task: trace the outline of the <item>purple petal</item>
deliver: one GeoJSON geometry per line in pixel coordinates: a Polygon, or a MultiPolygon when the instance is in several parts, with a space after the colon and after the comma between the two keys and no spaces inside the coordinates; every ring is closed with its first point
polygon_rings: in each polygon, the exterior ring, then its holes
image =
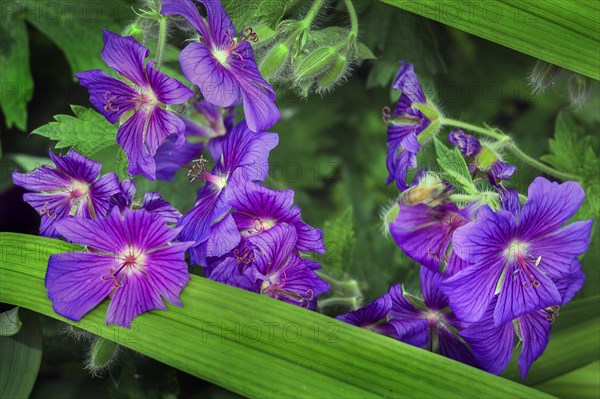
{"type": "Polygon", "coordinates": [[[464,156],[470,157],[478,154],[481,150],[481,143],[473,136],[467,134],[463,131],[459,129],[453,131],[449,133],[448,137],[448,141],[459,149],[464,156]]]}
{"type": "Polygon", "coordinates": [[[564,305],[570,301],[577,293],[582,287],[586,279],[585,275],[582,270],[581,265],[577,260],[573,260],[567,274],[555,282],[558,290],[561,295],[562,299],[561,305],[564,305]]]}
{"type": "Polygon", "coordinates": [[[52,255],[49,259],[45,284],[48,291],[48,297],[52,302],[54,310],[59,314],[74,321],[79,320],[108,296],[114,287],[111,279],[103,278],[109,275],[109,268],[118,266],[114,257],[92,253],[83,253],[70,252],[52,255]]]}
{"type": "Polygon", "coordinates": [[[112,196],[121,192],[121,187],[119,183],[118,178],[113,172],[104,175],[90,186],[88,195],[91,201],[92,208],[96,216],[101,217],[105,216],[109,210],[111,198],[112,196]]]}
{"type": "Polygon", "coordinates": [[[502,180],[508,180],[514,173],[517,169],[515,166],[507,164],[501,161],[497,160],[492,163],[491,171],[492,175],[497,179],[502,180]]]}
{"type": "MultiPolygon", "coordinates": [[[[451,308],[459,319],[466,322],[476,322],[483,316],[488,306],[494,295],[496,287],[503,269],[505,260],[500,258],[485,262],[483,262],[467,268],[461,271],[440,284],[440,288],[444,294],[448,297],[451,308]]],[[[506,279],[511,279],[512,276],[507,275],[506,279]]]]}
{"type": "Polygon", "coordinates": [[[240,100],[240,88],[234,74],[220,64],[207,46],[202,43],[196,42],[192,42],[181,51],[179,59],[183,73],[188,80],[198,86],[204,98],[215,105],[223,107],[227,107],[238,104],[240,100]]]}
{"type": "Polygon", "coordinates": [[[43,165],[29,173],[25,173],[13,172],[12,177],[14,184],[31,191],[52,191],[65,190],[73,185],[73,179],[69,177],[49,166],[43,165]]]}
{"type": "Polygon", "coordinates": [[[498,190],[502,208],[503,209],[517,216],[520,212],[521,208],[518,192],[517,190],[511,188],[509,189],[498,190]]]}
{"type": "Polygon", "coordinates": [[[236,262],[235,258],[226,258],[214,268],[213,268],[208,277],[212,280],[215,281],[232,286],[250,291],[259,292],[259,291],[256,287],[255,280],[251,269],[246,267],[240,270],[240,265],[236,262]]]}
{"type": "Polygon", "coordinates": [[[186,141],[183,145],[176,147],[178,139],[176,135],[171,134],[166,139],[162,145],[158,148],[154,158],[156,165],[156,178],[163,180],[172,181],[177,171],[184,165],[199,157],[204,148],[204,143],[199,142],[195,143],[189,142],[186,141]]]}
{"type": "Polygon", "coordinates": [[[475,367],[479,366],[473,355],[465,345],[465,344],[458,339],[455,335],[445,328],[443,328],[438,330],[438,350],[441,355],[458,361],[465,364],[475,367]]]}
{"type": "Polygon", "coordinates": [[[424,300],[428,308],[434,310],[441,310],[448,306],[448,299],[439,288],[439,284],[443,282],[445,278],[444,274],[432,271],[425,267],[421,267],[420,274],[420,284],[424,300]]]}
{"type": "Polygon", "coordinates": [[[228,215],[211,228],[211,235],[208,241],[207,252],[207,256],[214,257],[219,257],[233,250],[240,242],[241,238],[233,218],[231,215],[228,215]]]}
{"type": "Polygon", "coordinates": [[[335,317],[339,320],[360,327],[368,327],[378,322],[387,317],[392,305],[390,294],[386,294],[368,304],[368,305],[354,311],[335,317]]]}
{"type": "Polygon", "coordinates": [[[294,249],[297,238],[297,234],[295,228],[285,223],[282,223],[260,234],[249,239],[261,252],[265,257],[267,261],[257,264],[258,271],[267,277],[278,270],[277,269],[284,265],[286,261],[294,249]]]}
{"type": "Polygon", "coordinates": [[[76,152],[76,151],[72,149],[64,156],[57,156],[50,151],[49,154],[51,159],[56,166],[57,170],[71,177],[76,180],[90,183],[94,181],[100,173],[102,167],[101,163],[85,157],[76,152]]]}
{"type": "Polygon", "coordinates": [[[126,113],[134,109],[137,104],[134,99],[140,95],[134,87],[130,86],[123,82],[109,76],[101,70],[97,69],[77,73],[75,75],[79,80],[81,85],[88,89],[90,95],[89,100],[103,116],[111,123],[115,123],[126,113]]]}
{"type": "Polygon", "coordinates": [[[122,213],[126,209],[131,208],[136,191],[136,185],[134,179],[125,179],[119,185],[120,189],[119,193],[118,193],[112,197],[109,211],[112,210],[112,207],[117,206],[122,213]]]}
{"type": "Polygon", "coordinates": [[[123,124],[119,128],[117,135],[117,142],[123,148],[127,155],[128,161],[128,173],[131,175],[141,174],[153,181],[155,177],[155,163],[144,142],[144,134],[147,127],[146,123],[149,118],[148,113],[141,110],[136,112],[123,124]]]}
{"type": "Polygon", "coordinates": [[[533,362],[542,355],[548,343],[550,337],[551,323],[546,319],[547,313],[543,310],[537,310],[537,311],[522,315],[518,319],[520,337],[523,343],[523,348],[518,360],[518,365],[523,379],[525,379],[530,368],[533,362]]]}
{"type": "Polygon", "coordinates": [[[105,62],[113,69],[126,77],[140,87],[145,86],[148,80],[144,71],[144,61],[149,55],[149,50],[144,47],[140,44],[131,36],[123,37],[117,34],[111,32],[103,28],[104,36],[104,46],[101,55],[105,62]]]}
{"type": "Polygon", "coordinates": [[[205,20],[200,15],[199,11],[191,0],[162,0],[162,5],[161,14],[166,15],[180,15],[187,19],[189,23],[197,29],[206,40],[210,40],[210,35],[205,20]]]}
{"type": "MultiPolygon", "coordinates": [[[[196,0],[204,5],[207,11],[208,25],[212,41],[216,46],[221,47],[228,46],[235,35],[235,29],[233,24],[226,13],[220,1],[208,0],[196,0]]],[[[204,39],[208,40],[210,39],[206,38],[204,39]]]]}
{"type": "Polygon", "coordinates": [[[460,334],[469,345],[474,356],[482,368],[487,371],[494,374],[499,374],[506,368],[510,361],[513,352],[514,340],[514,330],[512,322],[506,323],[499,327],[496,327],[493,320],[493,311],[495,307],[495,301],[493,301],[487,309],[480,321],[460,332],[460,334]]]}
{"type": "Polygon", "coordinates": [[[178,227],[182,227],[181,235],[181,239],[185,241],[194,241],[199,244],[207,240],[210,234],[210,227],[217,218],[215,215],[217,208],[220,208],[219,203],[223,202],[221,193],[211,190],[210,183],[207,183],[201,192],[194,207],[180,218],[177,224],[178,227]]]}
{"type": "Polygon", "coordinates": [[[402,60],[401,66],[392,85],[393,88],[402,92],[402,95],[408,97],[412,102],[421,103],[425,103],[426,99],[417,76],[414,71],[413,65],[402,60]]]}
{"type": "Polygon", "coordinates": [[[56,230],[69,241],[85,246],[91,249],[109,253],[115,253],[122,247],[126,246],[128,242],[128,238],[122,228],[121,214],[118,208],[114,208],[109,216],[105,219],[87,219],[79,220],[70,218],[59,220],[55,223],[56,230]]]}
{"type": "Polygon", "coordinates": [[[194,92],[175,79],[154,69],[155,65],[154,62],[149,62],[146,67],[146,70],[150,86],[159,101],[166,104],[180,104],[191,98],[194,94],[194,92]]]}
{"type": "Polygon", "coordinates": [[[555,280],[568,273],[573,260],[578,256],[584,253],[588,249],[591,235],[591,231],[593,224],[592,220],[575,222],[565,227],[554,233],[532,240],[531,245],[528,249],[530,253],[540,260],[538,267],[555,280]]]}
{"type": "Polygon", "coordinates": [[[389,319],[397,319],[401,320],[412,319],[421,319],[422,313],[421,311],[414,307],[415,306],[404,297],[404,292],[402,284],[397,284],[390,287],[389,292],[388,292],[392,301],[392,307],[391,312],[389,315],[389,319]]]}
{"type": "Polygon", "coordinates": [[[567,182],[560,184],[551,182],[542,177],[537,177],[529,187],[528,194],[528,200],[521,213],[520,228],[522,237],[532,239],[547,234],[556,230],[570,219],[576,212],[583,201],[585,194],[583,190],[579,184],[575,182],[567,182]]]}
{"type": "Polygon", "coordinates": [[[176,209],[167,201],[163,199],[161,194],[156,192],[149,192],[145,194],[141,208],[149,212],[154,213],[161,215],[166,223],[172,224],[176,223],[181,215],[181,213],[176,209]]]}

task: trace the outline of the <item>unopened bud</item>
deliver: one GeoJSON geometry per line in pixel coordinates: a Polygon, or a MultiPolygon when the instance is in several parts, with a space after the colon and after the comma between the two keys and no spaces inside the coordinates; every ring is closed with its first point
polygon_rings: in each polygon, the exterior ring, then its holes
{"type": "Polygon", "coordinates": [[[347,58],[345,54],[338,54],[334,60],[330,68],[318,81],[318,90],[323,91],[327,90],[332,87],[337,83],[344,78],[347,66],[347,58]]]}
{"type": "Polygon", "coordinates": [[[568,91],[569,99],[570,103],[573,108],[581,108],[585,103],[589,97],[591,92],[591,81],[589,77],[583,76],[579,74],[573,74],[568,81],[568,91]]]}
{"type": "Polygon", "coordinates": [[[281,70],[281,69],[285,64],[288,58],[290,51],[289,47],[283,43],[279,43],[270,49],[262,61],[260,68],[260,72],[263,77],[269,77],[274,75],[281,70]]]}
{"type": "Polygon", "coordinates": [[[304,58],[297,68],[296,71],[296,80],[302,80],[307,79],[323,73],[327,71],[331,63],[334,59],[337,51],[335,47],[331,46],[325,46],[317,49],[304,58]]]}
{"type": "Polygon", "coordinates": [[[534,94],[541,93],[555,84],[559,77],[562,70],[562,68],[538,59],[529,77],[529,82],[532,87],[534,94]]]}
{"type": "Polygon", "coordinates": [[[142,28],[136,23],[138,22],[135,22],[126,27],[126,28],[124,32],[124,36],[130,36],[134,37],[135,41],[142,42],[144,37],[144,32],[142,28]]]}
{"type": "Polygon", "coordinates": [[[118,345],[114,342],[98,336],[92,343],[85,367],[94,376],[99,375],[111,366],[114,362],[119,349],[118,345]]]}
{"type": "Polygon", "coordinates": [[[486,171],[491,168],[494,163],[498,158],[497,154],[488,147],[483,145],[476,159],[477,165],[480,170],[486,171]]]}

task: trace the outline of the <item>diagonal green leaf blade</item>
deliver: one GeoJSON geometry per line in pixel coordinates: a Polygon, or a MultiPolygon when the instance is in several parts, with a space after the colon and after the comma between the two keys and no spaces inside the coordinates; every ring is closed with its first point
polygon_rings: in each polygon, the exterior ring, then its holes
{"type": "Polygon", "coordinates": [[[74,246],[57,240],[11,233],[0,233],[1,251],[0,274],[0,301],[21,306],[70,323],[184,371],[249,397],[301,397],[312,398],[335,397],[387,397],[420,398],[426,397],[479,398],[511,397],[516,398],[548,397],[546,394],[363,329],[348,325],[314,312],[194,276],[182,294],[183,308],[169,307],[169,311],[153,311],[136,318],[130,330],[104,324],[107,303],[99,306],[75,324],[54,313],[44,287],[44,277],[48,257],[54,253],[73,250],[74,246]]]}
{"type": "Polygon", "coordinates": [[[550,0],[530,2],[515,0],[485,0],[477,2],[468,2],[457,0],[380,0],[383,2],[453,27],[551,63],[596,79],[600,79],[600,2],[577,0],[550,0]]]}

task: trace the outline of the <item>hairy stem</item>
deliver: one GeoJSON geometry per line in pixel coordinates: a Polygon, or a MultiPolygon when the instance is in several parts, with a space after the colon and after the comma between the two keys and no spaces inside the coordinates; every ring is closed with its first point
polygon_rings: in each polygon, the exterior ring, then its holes
{"type": "Polygon", "coordinates": [[[157,65],[156,68],[159,71],[164,59],[164,55],[167,33],[167,23],[168,21],[166,16],[160,15],[158,19],[159,25],[158,43],[157,46],[155,60],[157,65]]]}
{"type": "Polygon", "coordinates": [[[351,0],[344,0],[344,2],[348,11],[349,17],[350,15],[351,27],[351,32],[350,32],[348,40],[351,41],[355,39],[357,37],[358,33],[358,22],[357,15],[355,9],[351,0]]]}

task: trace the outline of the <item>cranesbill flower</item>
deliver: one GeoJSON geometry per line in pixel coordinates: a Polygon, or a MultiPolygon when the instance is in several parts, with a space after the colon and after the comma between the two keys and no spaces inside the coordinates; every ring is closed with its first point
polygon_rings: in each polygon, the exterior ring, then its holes
{"type": "MultiPolygon", "coordinates": [[[[497,298],[494,298],[486,310],[481,320],[468,326],[460,334],[470,346],[473,354],[483,369],[494,374],[499,374],[509,365],[514,349],[514,340],[515,334],[522,344],[522,348],[518,361],[518,367],[524,380],[533,362],[542,355],[549,341],[551,327],[559,311],[559,304],[520,315],[520,316],[499,326],[494,324],[494,310],[496,306],[497,298]]],[[[562,298],[561,306],[570,301],[583,285],[585,277],[578,262],[574,261],[568,269],[567,274],[557,286],[562,298]]]]}
{"type": "Polygon", "coordinates": [[[200,38],[183,49],[179,58],[183,73],[189,81],[199,86],[201,92],[205,99],[218,106],[227,107],[243,103],[245,117],[250,130],[254,132],[264,131],[276,123],[280,115],[275,103],[275,93],[271,87],[261,76],[255,61],[252,48],[248,40],[257,40],[257,35],[247,28],[248,34],[239,40],[235,37],[235,28],[218,0],[196,0],[206,8],[208,18],[203,18],[191,0],[163,0],[162,15],[181,15],[199,32],[200,38]]]}
{"type": "Polygon", "coordinates": [[[575,258],[588,250],[592,221],[580,221],[561,228],[576,212],[586,195],[580,185],[574,182],[568,182],[558,185],[538,176],[530,186],[528,200],[521,210],[515,214],[502,209],[494,213],[487,205],[479,209],[477,220],[457,229],[453,237],[454,252],[469,265],[444,282],[441,287],[449,298],[452,309],[459,318],[467,322],[476,322],[483,316],[494,296],[499,295],[494,308],[494,322],[497,327],[521,315],[561,303],[561,296],[557,285],[566,274],[575,258]]]}
{"type": "MultiPolygon", "coordinates": [[[[420,151],[421,144],[436,134],[439,127],[438,112],[428,103],[412,64],[402,62],[392,87],[402,93],[394,110],[389,114],[384,115],[386,121],[390,123],[387,134],[388,147],[386,161],[389,176],[386,183],[395,181],[398,187],[402,191],[408,188],[407,179],[408,169],[417,167],[416,154],[420,151]]],[[[388,112],[386,107],[383,112],[388,112]]]]}
{"type": "Polygon", "coordinates": [[[29,173],[14,172],[12,176],[14,184],[36,193],[25,193],[23,199],[41,214],[40,235],[50,237],[59,237],[59,233],[54,229],[55,222],[70,215],[76,218],[103,218],[109,209],[111,196],[120,192],[118,178],[114,173],[108,173],[98,178],[102,165],[79,154],[71,149],[65,156],[56,156],[50,150],[49,155],[56,168],[44,165],[29,173]]]}
{"type": "Polygon", "coordinates": [[[297,236],[296,249],[300,251],[312,251],[324,254],[325,249],[322,239],[322,231],[306,224],[300,217],[301,211],[298,206],[293,205],[294,194],[293,190],[273,190],[252,181],[237,182],[228,193],[229,203],[234,209],[232,216],[243,237],[255,236],[281,223],[287,223],[295,228],[297,236]]]}
{"type": "Polygon", "coordinates": [[[473,136],[466,134],[461,129],[449,132],[448,140],[458,148],[470,161],[468,164],[469,171],[473,174],[483,174],[488,177],[491,184],[497,188],[501,188],[499,180],[507,180],[513,175],[517,168],[514,166],[501,161],[496,153],[487,146],[482,144],[473,136]]]}
{"type": "Polygon", "coordinates": [[[187,265],[184,260],[185,252],[194,242],[172,242],[178,235],[179,229],[169,228],[161,216],[142,210],[134,211],[127,209],[123,215],[116,206],[106,219],[64,219],[56,224],[56,230],[69,241],[86,246],[89,251],[55,254],[50,257],[46,277],[46,287],[55,312],[76,322],[106,298],[111,297],[105,322],[129,328],[133,318],[142,313],[154,309],[167,309],[162,298],[177,306],[182,306],[179,295],[189,279],[187,265]]]}
{"type": "Polygon", "coordinates": [[[392,308],[392,302],[391,297],[387,292],[386,294],[378,298],[367,305],[354,311],[349,312],[343,315],[336,316],[336,319],[359,327],[368,329],[377,333],[399,339],[398,333],[395,326],[387,322],[387,317],[392,308]]]}
{"type": "Polygon", "coordinates": [[[421,266],[420,279],[421,289],[423,296],[423,301],[407,294],[401,285],[392,286],[389,292],[392,302],[392,308],[388,316],[388,323],[392,324],[396,329],[400,340],[411,345],[423,348],[428,350],[470,365],[477,366],[476,362],[463,341],[455,335],[464,328],[462,324],[452,313],[448,307],[448,299],[439,289],[439,284],[444,280],[444,276],[421,266]]]}
{"type": "Polygon", "coordinates": [[[185,125],[185,133],[186,141],[178,147],[178,137],[170,135],[158,149],[154,157],[156,164],[156,178],[163,180],[173,180],[176,173],[182,166],[198,158],[204,150],[206,143],[210,152],[214,153],[213,147],[217,146],[217,142],[224,140],[224,136],[232,129],[234,118],[233,107],[225,108],[218,107],[204,100],[203,100],[194,104],[194,110],[185,117],[181,118],[185,125]]]}
{"type": "Polygon", "coordinates": [[[119,126],[117,141],[126,152],[129,162],[128,170],[131,175],[141,174],[151,180],[155,179],[155,162],[153,158],[158,148],[169,134],[177,135],[178,145],[183,144],[185,124],[178,117],[168,110],[169,104],[181,104],[193,96],[193,92],[178,81],[154,69],[156,63],[149,61],[144,67],[144,61],[149,55],[149,50],[141,45],[132,37],[123,37],[104,29],[104,47],[101,54],[106,63],[125,78],[120,80],[111,77],[99,69],[77,73],[75,76],[80,79],[80,84],[89,90],[91,102],[106,118],[109,122],[114,123],[131,114],[127,120],[119,126]]]}
{"type": "Polygon", "coordinates": [[[455,264],[460,261],[454,257],[454,251],[450,252],[453,233],[460,227],[468,223],[472,218],[473,211],[472,207],[466,207],[462,209],[451,203],[447,203],[432,207],[424,204],[408,205],[400,204],[399,212],[395,220],[389,225],[390,233],[400,248],[410,257],[419,263],[433,271],[440,271],[441,266],[446,263],[454,265],[450,268],[455,269],[455,264]]]}
{"type": "Polygon", "coordinates": [[[318,295],[329,291],[329,285],[316,274],[315,268],[321,268],[317,262],[308,262],[297,255],[294,251],[297,239],[296,229],[292,226],[285,223],[281,223],[276,226],[250,239],[259,250],[253,261],[253,266],[256,270],[257,289],[260,294],[272,297],[279,300],[314,310],[316,306],[318,295]]]}
{"type": "MultiPolygon", "coordinates": [[[[268,153],[278,144],[278,136],[274,133],[254,133],[249,130],[245,121],[241,121],[232,130],[223,141],[216,144],[214,150],[218,160],[212,170],[208,172],[205,160],[199,160],[190,170],[189,175],[192,180],[205,180],[206,184],[200,192],[194,207],[179,220],[178,225],[182,227],[181,238],[185,241],[194,241],[199,245],[208,239],[211,225],[226,214],[231,208],[225,194],[231,184],[235,186],[238,182],[250,180],[264,180],[268,173],[268,153]]],[[[190,253],[192,263],[198,263],[193,249],[190,253]]]]}

